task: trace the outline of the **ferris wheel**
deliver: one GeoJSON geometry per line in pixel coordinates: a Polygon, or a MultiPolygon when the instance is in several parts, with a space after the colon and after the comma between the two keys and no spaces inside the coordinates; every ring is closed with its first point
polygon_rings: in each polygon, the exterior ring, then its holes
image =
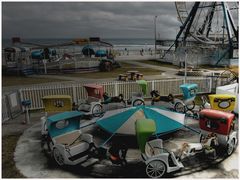
{"type": "Polygon", "coordinates": [[[202,43],[217,45],[220,44],[227,44],[231,41],[238,41],[238,27],[234,22],[238,22],[238,2],[221,2],[176,2],[175,4],[179,20],[182,24],[181,28],[177,36],[177,40],[183,33],[185,39],[190,36],[196,40],[202,43]]]}

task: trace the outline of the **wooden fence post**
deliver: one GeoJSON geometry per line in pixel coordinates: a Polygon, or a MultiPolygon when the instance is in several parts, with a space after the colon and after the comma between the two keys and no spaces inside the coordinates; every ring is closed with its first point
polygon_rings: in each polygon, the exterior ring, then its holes
{"type": "Polygon", "coordinates": [[[118,96],[118,84],[116,82],[114,85],[114,90],[115,96],[118,96]]]}
{"type": "Polygon", "coordinates": [[[155,90],[155,80],[152,80],[151,83],[151,89],[152,87],[151,91],[155,90]]]}
{"type": "Polygon", "coordinates": [[[73,84],[72,85],[73,98],[73,102],[76,103],[77,103],[77,97],[76,90],[76,86],[77,85],[73,84]]]}

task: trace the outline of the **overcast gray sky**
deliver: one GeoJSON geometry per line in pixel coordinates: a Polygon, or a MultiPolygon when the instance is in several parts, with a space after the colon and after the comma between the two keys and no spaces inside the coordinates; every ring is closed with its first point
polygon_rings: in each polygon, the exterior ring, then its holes
{"type": "Polygon", "coordinates": [[[157,34],[159,34],[162,39],[174,39],[181,23],[177,20],[177,14],[174,2],[54,2],[2,2],[2,22],[3,38],[10,38],[14,36],[19,36],[23,38],[70,38],[98,36],[102,38],[154,38],[154,16],[158,15],[157,22],[157,34]]]}
{"type": "Polygon", "coordinates": [[[25,2],[2,2],[2,22],[3,38],[10,38],[14,36],[19,36],[23,38],[71,38],[82,37],[99,36],[103,38],[154,38],[154,16],[157,15],[157,31],[163,38],[174,38],[176,35],[176,31],[179,27],[180,24],[177,19],[177,15],[174,2],[119,2],[98,2],[59,2],[55,3],[47,2],[25,2]]]}

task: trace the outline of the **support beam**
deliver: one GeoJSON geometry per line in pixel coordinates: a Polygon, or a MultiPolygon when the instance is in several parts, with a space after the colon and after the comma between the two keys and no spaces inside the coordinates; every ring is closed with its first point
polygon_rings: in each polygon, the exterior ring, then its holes
{"type": "MultiPolygon", "coordinates": [[[[161,58],[164,58],[166,54],[170,51],[170,50],[175,44],[175,50],[177,49],[178,45],[178,40],[186,27],[191,20],[192,22],[196,14],[198,8],[200,4],[200,2],[195,2],[195,3],[184,23],[181,27],[180,25],[180,31],[178,33],[174,42],[164,54],[161,58]],[[195,15],[194,16],[194,17],[191,16],[195,15]]],[[[190,24],[189,28],[189,30],[191,26],[190,24]]]]}
{"type": "Polygon", "coordinates": [[[235,24],[232,17],[231,12],[230,14],[229,9],[227,9],[227,13],[229,20],[231,24],[232,29],[237,40],[237,43],[239,41],[238,32],[236,26],[235,28],[235,24]]]}
{"type": "MultiPolygon", "coordinates": [[[[216,2],[214,2],[212,3],[210,4],[212,5],[206,6],[211,8],[209,9],[204,21],[201,28],[198,30],[198,33],[203,34],[206,28],[207,23],[208,24],[207,28],[208,30],[209,28],[208,33],[211,28],[211,26],[213,15],[215,10],[216,2]]],[[[209,35],[205,36],[208,37],[208,36],[209,35]]],[[[200,8],[199,6],[198,8],[200,8]]]]}
{"type": "MultiPolygon", "coordinates": [[[[174,43],[176,48],[178,47],[178,40],[181,35],[188,24],[188,30],[189,32],[192,23],[191,23],[189,27],[189,22],[192,21],[193,21],[193,20],[197,11],[198,5],[199,7],[200,2],[195,2],[195,3],[192,9],[191,10],[191,11],[184,23],[180,28],[180,30],[177,35],[174,43]],[[194,17],[193,16],[194,14],[194,17]]],[[[186,37],[186,32],[185,35],[186,37]]],[[[187,33],[187,30],[186,31],[187,33]]]]}
{"type": "Polygon", "coordinates": [[[207,28],[206,37],[210,36],[209,35],[210,30],[211,30],[212,21],[214,14],[216,5],[216,1],[215,3],[214,1],[213,6],[211,9],[211,10],[210,14],[207,28]]]}
{"type": "Polygon", "coordinates": [[[192,11],[190,12],[192,12],[190,20],[188,24],[184,35],[184,40],[183,38],[184,42],[189,34],[190,30],[190,29],[194,20],[195,16],[197,12],[198,7],[200,3],[201,2],[196,2],[193,7],[192,11]]]}
{"type": "Polygon", "coordinates": [[[228,36],[229,44],[229,58],[232,58],[233,54],[233,50],[232,35],[231,30],[230,23],[227,12],[227,8],[225,2],[222,2],[223,12],[224,16],[224,20],[226,27],[228,36]]]}

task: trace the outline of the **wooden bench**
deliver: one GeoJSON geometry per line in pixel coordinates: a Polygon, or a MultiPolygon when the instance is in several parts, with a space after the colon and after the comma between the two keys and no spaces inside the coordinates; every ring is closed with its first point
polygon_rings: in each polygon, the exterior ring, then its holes
{"type": "Polygon", "coordinates": [[[142,80],[143,78],[143,74],[139,73],[136,74],[136,79],[138,80],[142,80]]]}
{"type": "Polygon", "coordinates": [[[119,79],[118,77],[119,80],[128,81],[128,75],[124,74],[119,74],[119,79]]]}

